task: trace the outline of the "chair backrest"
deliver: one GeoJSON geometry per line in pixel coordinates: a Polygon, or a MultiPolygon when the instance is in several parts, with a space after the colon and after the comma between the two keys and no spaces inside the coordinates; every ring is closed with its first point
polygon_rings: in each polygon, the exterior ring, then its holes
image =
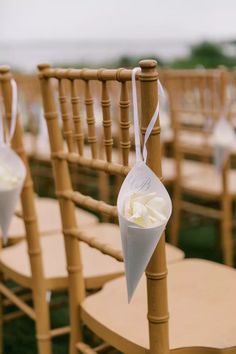
{"type": "MultiPolygon", "coordinates": [[[[226,95],[227,75],[226,71],[222,69],[207,70],[169,70],[165,72],[165,84],[169,94],[172,113],[179,124],[183,130],[198,131],[202,131],[202,127],[208,128],[205,125],[211,120],[215,121],[219,119],[222,114],[227,114],[226,108],[226,95]]],[[[173,122],[174,125],[177,122],[173,122]]]]}
{"type": "Polygon", "coordinates": [[[17,84],[19,91],[19,100],[21,104],[21,110],[23,119],[22,123],[26,129],[34,135],[37,135],[39,130],[41,109],[40,93],[40,89],[38,80],[36,74],[32,75],[33,74],[21,74],[19,73],[14,75],[14,78],[17,84]]]}
{"type": "MultiPolygon", "coordinates": [[[[177,171],[179,170],[178,165],[181,159],[188,154],[194,156],[200,157],[200,161],[207,162],[212,161],[213,152],[212,135],[213,129],[217,120],[223,116],[227,119],[229,119],[227,91],[227,72],[223,69],[217,69],[207,70],[170,70],[165,73],[165,84],[169,95],[171,118],[174,135],[174,147],[177,165],[177,171]]],[[[223,171],[227,170],[229,166],[227,159],[223,171]]]]}
{"type": "MultiPolygon", "coordinates": [[[[21,196],[22,212],[22,216],[26,232],[26,237],[32,277],[32,288],[35,296],[46,298],[46,291],[44,279],[43,267],[37,219],[34,200],[34,193],[32,180],[28,162],[23,143],[23,134],[19,117],[19,113],[17,113],[16,128],[11,143],[13,150],[18,154],[25,164],[27,172],[22,191],[21,196]]],[[[12,90],[11,81],[13,77],[8,66],[2,66],[0,69],[0,83],[3,100],[4,112],[3,117],[5,122],[6,129],[11,120],[12,100],[12,90]]]]}
{"type": "Polygon", "coordinates": [[[232,71],[228,71],[228,87],[229,105],[229,110],[230,118],[232,122],[234,127],[236,126],[236,117],[235,119],[236,113],[236,69],[235,67],[232,71]]]}
{"type": "MultiPolygon", "coordinates": [[[[79,338],[79,333],[73,333],[73,328],[79,328],[78,303],[84,298],[84,288],[78,244],[78,239],[121,261],[123,260],[122,254],[108,245],[100,244],[98,240],[92,239],[77,227],[74,212],[74,203],[77,203],[94,211],[106,213],[111,216],[117,216],[117,208],[102,201],[98,201],[77,191],[73,190],[70,175],[69,163],[75,163],[81,166],[111,174],[125,176],[129,172],[130,128],[129,108],[130,102],[127,88],[131,81],[132,75],[132,70],[122,69],[113,70],[103,69],[98,70],[84,69],[55,69],[46,64],[38,65],[42,93],[45,117],[47,121],[56,188],[56,192],[59,199],[64,233],[68,267],[70,295],[70,314],[72,327],[71,342],[71,348],[79,338]],[[119,86],[120,94],[119,102],[114,101],[113,104],[119,106],[119,118],[120,138],[119,145],[122,152],[122,163],[113,162],[113,125],[116,118],[111,116],[111,98],[112,82],[119,86]],[[103,132],[103,138],[99,145],[95,125],[95,119],[91,87],[94,83],[100,85],[103,132]],[[84,100],[86,119],[81,114],[81,103],[78,99],[82,96],[84,100]],[[104,145],[105,159],[100,158],[98,147],[104,145]],[[85,141],[90,145],[90,156],[84,153],[85,141]],[[56,101],[55,80],[58,86],[59,108],[56,101]],[[62,116],[62,132],[59,120],[62,116]],[[85,134],[85,124],[87,128],[87,134],[85,134]],[[64,139],[68,148],[65,149],[64,139]]],[[[148,295],[148,316],[150,332],[150,341],[151,353],[159,352],[164,354],[168,352],[168,319],[166,273],[165,240],[163,235],[146,270],[148,295]]],[[[158,99],[156,62],[152,60],[145,60],[140,62],[141,72],[137,77],[140,84],[141,114],[141,131],[143,137],[148,124],[156,108],[158,99]]],[[[147,143],[148,154],[147,165],[161,178],[160,126],[157,122],[147,143]]]]}

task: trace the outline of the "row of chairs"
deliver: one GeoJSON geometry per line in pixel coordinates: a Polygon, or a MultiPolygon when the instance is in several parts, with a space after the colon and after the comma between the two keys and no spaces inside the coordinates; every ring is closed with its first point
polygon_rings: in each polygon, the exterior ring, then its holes
{"type": "MultiPolygon", "coordinates": [[[[235,140],[229,147],[229,152],[225,157],[221,167],[217,173],[214,161],[214,156],[217,146],[213,139],[213,134],[217,121],[223,119],[234,128],[232,107],[233,107],[231,78],[224,68],[212,70],[180,71],[172,71],[165,73],[165,84],[169,94],[172,126],[173,130],[174,160],[176,164],[176,180],[173,197],[174,203],[171,236],[171,243],[177,246],[182,212],[193,213],[213,220],[219,224],[219,236],[222,247],[224,263],[233,267],[234,262],[234,247],[233,240],[234,214],[233,210],[236,196],[236,170],[232,168],[235,155],[235,140]],[[190,159],[193,165],[192,172],[186,179],[183,172],[183,165],[190,159]]],[[[223,131],[221,133],[223,139],[227,132],[223,131]]]]}
{"type": "MultiPolygon", "coordinates": [[[[233,218],[234,212],[234,203],[236,196],[236,173],[231,162],[236,150],[235,143],[230,149],[230,154],[221,171],[216,173],[213,163],[214,145],[212,139],[212,132],[216,122],[222,114],[234,127],[235,117],[235,72],[230,73],[223,68],[211,70],[162,70],[161,78],[169,99],[169,113],[171,126],[167,129],[163,127],[165,139],[162,139],[162,149],[166,150],[171,142],[173,149],[172,159],[166,156],[162,158],[162,167],[165,185],[173,188],[174,213],[170,236],[171,244],[178,246],[180,223],[182,212],[192,213],[212,219],[219,225],[219,237],[222,250],[224,263],[231,266],[234,264],[234,255],[233,232],[235,225],[233,218]],[[205,178],[201,178],[203,174],[205,178]]],[[[116,142],[119,131],[117,121],[117,105],[119,88],[116,83],[112,83],[109,88],[109,92],[112,99],[113,124],[114,126],[112,138],[116,142]]],[[[49,146],[45,145],[40,144],[37,153],[34,157],[41,163],[50,160],[49,146]]],[[[99,188],[101,199],[109,200],[110,194],[104,182],[106,176],[102,175],[100,179],[99,188]]],[[[81,109],[82,103],[80,107],[81,121],[84,122],[86,114],[85,110],[87,106],[88,98],[79,82],[78,89],[81,94],[80,99],[85,102],[85,108],[81,109]]],[[[100,101],[99,82],[93,82],[90,90],[95,102],[100,101]]],[[[67,95],[70,91],[70,85],[66,80],[63,84],[63,90],[67,95]]],[[[120,161],[120,154],[113,151],[113,159],[120,161]]],[[[130,93],[130,86],[127,82],[127,86],[126,101],[130,93]]],[[[117,187],[114,194],[116,195],[121,182],[117,177],[117,187]]],[[[85,145],[84,155],[89,155],[89,148],[85,145]]],[[[130,163],[134,162],[134,155],[130,152],[130,163]]],[[[55,89],[56,97],[60,96],[60,89],[55,89]]],[[[99,110],[96,103],[95,118],[99,110]]],[[[104,150],[100,145],[99,154],[104,150]]],[[[94,129],[96,130],[96,120],[94,129]]],[[[43,172],[39,168],[39,173],[43,172]]]]}
{"type": "MultiPolygon", "coordinates": [[[[40,236],[34,204],[38,200],[34,197],[29,168],[22,195],[23,220],[26,228],[26,240],[1,252],[1,270],[5,278],[10,278],[22,285],[32,289],[34,305],[32,309],[6,287],[3,280],[0,285],[1,294],[7,297],[35,321],[39,353],[47,354],[51,352],[51,337],[70,331],[70,353],[99,353],[82,342],[81,324],[85,323],[91,330],[108,344],[125,353],[137,353],[166,354],[170,352],[195,354],[200,353],[236,353],[235,334],[236,329],[234,300],[236,292],[236,275],[235,270],[203,260],[183,260],[183,252],[166,244],[163,235],[146,270],[147,286],[143,278],[132,303],[127,305],[122,263],[123,257],[120,246],[118,225],[99,223],[92,226],[81,226],[82,216],[76,217],[75,203],[98,213],[105,213],[113,217],[118,217],[116,207],[105,202],[96,200],[73,189],[70,164],[74,164],[94,170],[124,177],[130,169],[129,157],[132,153],[130,149],[129,118],[129,101],[127,85],[131,80],[132,71],[124,69],[114,70],[76,70],[54,69],[46,65],[39,65],[39,72],[45,117],[47,122],[57,197],[59,201],[66,254],[63,277],[59,277],[58,267],[63,257],[63,243],[59,236],[40,236]],[[47,300],[47,291],[65,288],[69,287],[70,328],[50,329],[49,306],[47,300]],[[110,114],[109,81],[115,81],[120,87],[120,146],[122,153],[121,161],[112,160],[113,143],[112,138],[112,118],[110,114]],[[92,98],[90,88],[91,80],[100,83],[102,94],[103,123],[104,131],[103,141],[105,157],[99,156],[99,146],[96,140],[92,98]],[[87,137],[91,150],[90,155],[83,155],[84,136],[80,118],[78,82],[85,91],[88,129],[87,137]],[[21,265],[27,257],[28,250],[30,263],[28,275],[21,275],[21,265]],[[102,290],[88,297],[85,296],[85,289],[98,288],[103,286],[102,290]],[[170,322],[168,326],[167,286],[170,312],[170,322]],[[60,104],[56,103],[55,91],[58,87],[60,104]],[[70,92],[64,90],[65,81],[70,84],[70,92]],[[11,262],[7,263],[7,252],[13,255],[11,262]],[[19,248],[25,249],[20,254],[14,253],[19,248]],[[168,285],[167,278],[166,257],[168,262],[168,285]],[[59,119],[62,115],[62,127],[59,119]],[[66,273],[67,262],[68,278],[66,273]]],[[[156,88],[158,75],[155,60],[140,61],[141,74],[137,76],[140,86],[141,118],[142,134],[145,135],[145,129],[156,107],[158,99],[156,88]]],[[[148,144],[148,158],[147,163],[157,175],[161,178],[160,128],[158,122],[154,128],[148,144]]],[[[0,79],[5,108],[6,118],[11,119],[11,91],[10,80],[12,76],[8,67],[1,67],[0,72],[0,79]]],[[[19,119],[18,120],[12,146],[23,159],[28,169],[27,159],[23,147],[23,137],[19,119]]]]}

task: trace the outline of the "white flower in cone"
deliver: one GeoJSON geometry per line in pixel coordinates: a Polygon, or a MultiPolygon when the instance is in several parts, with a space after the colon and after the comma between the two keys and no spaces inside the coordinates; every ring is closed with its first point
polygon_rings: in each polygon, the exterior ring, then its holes
{"type": "Polygon", "coordinates": [[[146,164],[142,160],[134,166],[125,179],[119,192],[117,204],[124,257],[128,296],[128,301],[130,301],[136,287],[155,249],[166,226],[168,220],[171,214],[172,207],[169,195],[162,183],[146,164]]]}
{"type": "Polygon", "coordinates": [[[137,193],[135,192],[129,196],[126,201],[124,207],[124,217],[130,221],[142,227],[148,227],[159,226],[168,221],[166,215],[165,217],[166,206],[165,202],[163,198],[158,197],[157,193],[154,192],[146,194],[144,193],[137,193]]]}
{"type": "Polygon", "coordinates": [[[11,78],[12,95],[11,116],[11,120],[9,129],[9,133],[7,137],[5,137],[2,118],[0,109],[0,226],[2,230],[3,240],[5,244],[7,240],[8,231],[12,216],[13,216],[23,185],[26,173],[26,169],[24,164],[17,154],[10,148],[11,141],[13,137],[15,131],[17,116],[17,86],[15,81],[11,78]]]}
{"type": "Polygon", "coordinates": [[[15,152],[10,148],[6,145],[0,146],[0,224],[4,240],[6,242],[8,231],[12,217],[16,208],[17,203],[23,186],[24,180],[26,173],[25,165],[15,152]]]}

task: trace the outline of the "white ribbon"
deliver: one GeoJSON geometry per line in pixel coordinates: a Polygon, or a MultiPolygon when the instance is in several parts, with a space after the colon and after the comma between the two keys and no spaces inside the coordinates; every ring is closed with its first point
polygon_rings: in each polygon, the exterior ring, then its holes
{"type": "Polygon", "coordinates": [[[134,125],[135,145],[136,158],[136,162],[144,160],[142,158],[141,150],[140,133],[138,115],[138,106],[137,99],[136,80],[136,73],[141,71],[141,69],[137,67],[132,70],[132,87],[133,105],[134,125]]]}
{"type": "MultiPolygon", "coordinates": [[[[143,161],[146,163],[147,157],[147,151],[146,144],[154,126],[158,118],[160,106],[159,105],[159,100],[156,109],[145,132],[143,148],[143,152],[141,152],[140,131],[138,113],[137,93],[136,84],[136,73],[141,71],[142,70],[138,67],[132,70],[132,84],[133,106],[134,124],[135,146],[136,158],[136,162],[143,161]]],[[[162,86],[159,80],[158,81],[157,89],[159,92],[161,97],[164,95],[164,91],[162,86]]]]}
{"type": "Polygon", "coordinates": [[[2,113],[0,109],[0,145],[7,145],[9,146],[13,137],[15,131],[17,115],[17,87],[16,83],[14,79],[11,79],[12,96],[11,109],[11,119],[9,133],[8,138],[4,143],[4,133],[3,124],[2,113]]]}
{"type": "MultiPolygon", "coordinates": [[[[147,153],[146,144],[159,115],[159,102],[147,127],[144,138],[143,151],[141,147],[140,131],[138,115],[138,107],[136,85],[136,73],[141,71],[139,67],[132,70],[132,84],[133,104],[136,162],[126,177],[120,189],[117,201],[117,206],[122,244],[123,253],[124,253],[125,268],[128,296],[129,303],[138,283],[155,249],[166,226],[166,224],[171,214],[172,207],[169,195],[162,183],[150,168],[146,165],[147,153]],[[162,218],[165,219],[151,225],[148,221],[148,217],[152,207],[148,208],[144,211],[144,198],[152,195],[158,197],[164,202],[164,208],[162,218]],[[143,197],[143,200],[139,199],[136,210],[129,211],[133,198],[137,193],[143,197]],[[138,224],[138,213],[142,219],[138,224]]],[[[163,89],[160,84],[154,90],[159,88],[161,94],[163,89]]],[[[156,211],[156,207],[153,206],[152,212],[156,211]]]]}

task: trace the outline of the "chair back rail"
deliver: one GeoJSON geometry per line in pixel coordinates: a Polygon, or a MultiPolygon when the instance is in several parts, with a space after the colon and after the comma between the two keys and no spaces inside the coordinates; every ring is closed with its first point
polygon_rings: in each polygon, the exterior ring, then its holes
{"type": "MultiPolygon", "coordinates": [[[[170,105],[171,117],[174,134],[174,141],[173,141],[177,167],[177,178],[181,179],[181,164],[185,155],[197,155],[201,162],[210,162],[213,155],[213,147],[211,143],[211,136],[215,122],[223,115],[228,119],[231,117],[228,113],[227,89],[227,72],[222,69],[202,70],[179,70],[175,71],[170,70],[165,73],[165,81],[170,100],[170,105]],[[201,143],[194,145],[194,140],[191,142],[190,136],[200,139],[201,143]],[[189,138],[185,143],[186,132],[189,138]]],[[[230,165],[230,160],[228,157],[222,169],[222,181],[224,188],[226,194],[227,191],[227,175],[230,165]]]]}

